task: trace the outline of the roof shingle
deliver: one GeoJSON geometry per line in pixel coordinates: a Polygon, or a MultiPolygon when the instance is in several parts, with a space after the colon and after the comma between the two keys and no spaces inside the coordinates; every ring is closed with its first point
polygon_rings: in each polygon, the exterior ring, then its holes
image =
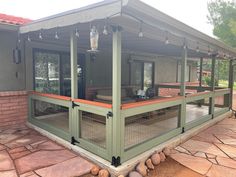
{"type": "Polygon", "coordinates": [[[0,23],[4,23],[16,25],[20,25],[28,23],[32,21],[32,20],[26,18],[18,17],[10,15],[8,15],[0,13],[0,23]]]}

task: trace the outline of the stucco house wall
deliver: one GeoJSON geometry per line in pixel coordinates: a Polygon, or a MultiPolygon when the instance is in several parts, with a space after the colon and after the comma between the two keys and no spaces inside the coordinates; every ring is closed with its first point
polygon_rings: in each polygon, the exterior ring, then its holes
{"type": "MultiPolygon", "coordinates": [[[[28,100],[27,91],[25,91],[25,68],[24,55],[24,50],[21,50],[21,62],[18,64],[14,63],[13,58],[13,51],[16,47],[18,39],[18,33],[15,25],[1,24],[0,22],[0,127],[10,126],[25,123],[27,119],[28,115],[28,100]]],[[[22,46],[22,42],[18,47],[21,48],[22,46]]]]}

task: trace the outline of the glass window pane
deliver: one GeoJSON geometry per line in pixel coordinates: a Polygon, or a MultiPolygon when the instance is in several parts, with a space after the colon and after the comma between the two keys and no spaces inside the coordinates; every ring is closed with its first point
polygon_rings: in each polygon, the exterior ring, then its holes
{"type": "Polygon", "coordinates": [[[145,92],[148,88],[152,88],[153,78],[153,64],[151,63],[144,63],[144,88],[145,92]]]}
{"type": "Polygon", "coordinates": [[[67,96],[71,96],[71,72],[70,59],[70,55],[68,54],[62,54],[61,57],[61,95],[67,96]]]}
{"type": "Polygon", "coordinates": [[[132,85],[138,87],[136,88],[142,89],[142,63],[140,62],[133,62],[132,65],[132,71],[131,75],[132,73],[131,83],[132,85]]]}
{"type": "Polygon", "coordinates": [[[50,53],[44,52],[35,52],[35,56],[34,60],[35,64],[35,90],[39,92],[47,93],[58,94],[60,93],[59,80],[59,58],[60,58],[59,54],[50,53]]]}

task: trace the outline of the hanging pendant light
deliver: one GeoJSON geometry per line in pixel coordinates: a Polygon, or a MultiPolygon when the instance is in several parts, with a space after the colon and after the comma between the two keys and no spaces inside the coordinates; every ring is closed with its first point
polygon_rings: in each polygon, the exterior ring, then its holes
{"type": "Polygon", "coordinates": [[[96,28],[96,26],[92,26],[92,28],[90,30],[90,45],[91,49],[87,52],[98,52],[98,46],[99,34],[96,28]]]}

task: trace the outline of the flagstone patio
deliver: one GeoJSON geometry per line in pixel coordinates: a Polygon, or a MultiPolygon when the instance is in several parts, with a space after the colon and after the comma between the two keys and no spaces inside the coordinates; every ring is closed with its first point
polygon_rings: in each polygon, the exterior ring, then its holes
{"type": "Polygon", "coordinates": [[[29,128],[24,125],[20,125],[15,127],[0,129],[0,177],[36,177],[40,176],[47,177],[69,177],[80,176],[89,173],[91,168],[92,168],[93,164],[73,152],[41,135],[37,132],[29,128]]]}
{"type": "Polygon", "coordinates": [[[227,118],[211,127],[193,137],[192,138],[176,147],[172,152],[171,157],[178,162],[194,171],[199,173],[204,176],[213,177],[235,177],[236,171],[236,119],[232,118],[227,118]]]}

